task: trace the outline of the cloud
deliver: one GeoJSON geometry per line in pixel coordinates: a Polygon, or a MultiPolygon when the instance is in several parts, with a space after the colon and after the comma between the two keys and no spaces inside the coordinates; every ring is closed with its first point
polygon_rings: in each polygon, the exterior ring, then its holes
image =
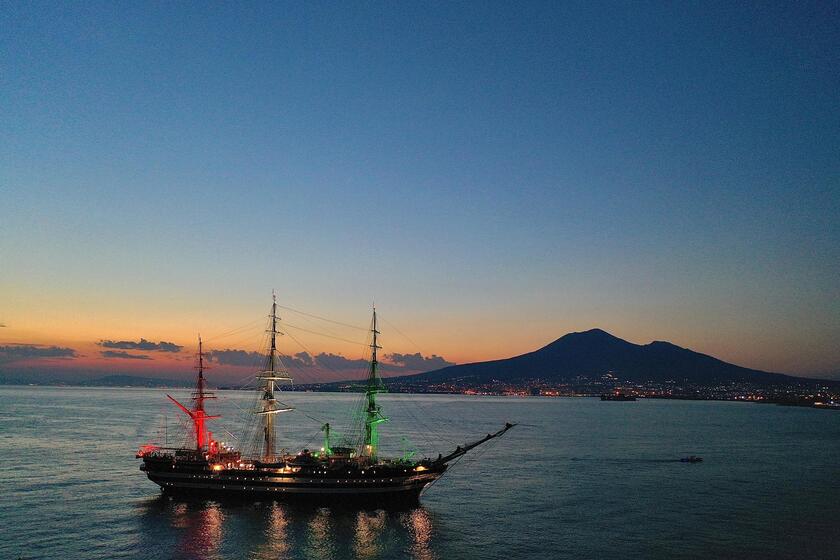
{"type": "Polygon", "coordinates": [[[396,353],[386,354],[385,357],[393,364],[408,370],[417,371],[431,371],[456,364],[447,361],[442,357],[435,355],[424,357],[419,352],[414,354],[404,354],[396,353]]]}
{"type": "Polygon", "coordinates": [[[6,324],[2,323],[0,323],[0,328],[3,328],[7,326],[6,324]]]}
{"type": "Polygon", "coordinates": [[[7,363],[20,360],[46,358],[72,359],[77,357],[76,351],[70,348],[32,344],[8,344],[4,346],[0,346],[0,363],[7,363]]]}
{"type": "Polygon", "coordinates": [[[161,341],[157,343],[141,338],[139,342],[129,341],[123,341],[101,340],[97,344],[105,348],[128,350],[156,351],[177,353],[181,351],[183,346],[175,344],[171,342],[161,341]]]}
{"type": "MultiPolygon", "coordinates": [[[[266,355],[259,352],[234,349],[226,349],[207,352],[208,359],[222,365],[258,367],[265,361],[266,355]]],[[[315,365],[315,359],[306,352],[301,352],[293,356],[278,354],[281,361],[290,366],[301,367],[313,367],[315,365]]]]}
{"type": "Polygon", "coordinates": [[[100,352],[103,357],[108,358],[136,359],[145,360],[151,360],[152,358],[147,355],[135,354],[131,354],[127,352],[123,351],[113,351],[109,350],[107,351],[102,351],[100,352]]]}
{"type": "Polygon", "coordinates": [[[296,354],[292,359],[297,362],[301,365],[305,367],[310,367],[315,365],[315,362],[312,356],[306,352],[301,352],[296,354]]]}
{"type": "Polygon", "coordinates": [[[314,357],[314,360],[317,365],[330,370],[347,370],[368,368],[368,364],[367,360],[361,359],[349,359],[341,355],[329,353],[320,353],[314,357]]]}
{"type": "MultiPolygon", "coordinates": [[[[302,352],[292,355],[279,355],[280,360],[286,365],[293,368],[314,368],[338,371],[366,369],[370,363],[365,359],[350,359],[339,354],[327,353],[322,352],[313,356],[307,352],[302,352]]],[[[395,354],[386,354],[385,358],[391,363],[381,363],[380,367],[384,370],[393,372],[402,371],[428,371],[448,366],[454,364],[437,355],[425,357],[419,353],[413,354],[395,354]]],[[[208,359],[220,365],[241,366],[256,368],[264,362],[266,356],[260,352],[235,349],[226,349],[207,352],[208,359]]]]}
{"type": "Polygon", "coordinates": [[[241,366],[256,367],[265,359],[264,355],[258,352],[251,352],[243,350],[233,349],[226,349],[224,350],[216,350],[205,353],[209,360],[221,365],[241,366]]]}
{"type": "MultiPolygon", "coordinates": [[[[261,366],[267,356],[259,352],[234,349],[226,349],[224,350],[216,350],[205,353],[209,360],[221,365],[242,366],[255,368],[261,366]]],[[[280,354],[279,357],[282,362],[288,366],[303,368],[316,366],[316,360],[306,352],[300,352],[293,356],[280,354]]]]}
{"type": "MultiPolygon", "coordinates": [[[[287,366],[295,368],[321,368],[331,370],[346,370],[363,368],[367,367],[367,361],[362,359],[352,360],[337,354],[321,353],[314,356],[306,352],[301,352],[294,355],[279,355],[280,360],[287,366]]],[[[263,363],[266,356],[259,352],[251,352],[242,350],[226,349],[227,350],[213,351],[208,353],[209,358],[221,365],[227,365],[257,367],[263,363]]]]}

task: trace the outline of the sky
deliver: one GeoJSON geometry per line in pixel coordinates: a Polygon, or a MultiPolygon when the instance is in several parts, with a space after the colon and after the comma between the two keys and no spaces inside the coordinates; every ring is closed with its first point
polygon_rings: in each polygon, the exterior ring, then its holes
{"type": "Polygon", "coordinates": [[[567,333],[597,327],[638,344],[663,339],[743,366],[798,375],[840,375],[840,28],[836,2],[259,3],[0,3],[0,367],[0,372],[36,367],[57,378],[75,371],[190,375],[197,333],[205,335],[209,350],[255,352],[274,289],[282,306],[352,325],[344,327],[281,309],[287,322],[305,328],[280,341],[284,353],[361,358],[373,301],[383,319],[383,352],[396,356],[396,368],[403,356],[457,363],[502,358],[534,350],[567,333]],[[180,351],[104,346],[104,342],[181,346],[180,351]]]}

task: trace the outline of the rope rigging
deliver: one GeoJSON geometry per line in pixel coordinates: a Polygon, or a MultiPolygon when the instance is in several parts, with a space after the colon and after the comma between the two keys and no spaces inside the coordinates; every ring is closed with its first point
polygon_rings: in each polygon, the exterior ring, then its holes
{"type": "Polygon", "coordinates": [[[311,330],[284,322],[285,327],[294,329],[324,337],[330,338],[345,342],[352,344],[363,346],[364,344],[358,341],[332,335],[311,330]]]}
{"type": "Polygon", "coordinates": [[[286,306],[278,305],[279,308],[303,315],[308,317],[317,319],[338,325],[347,327],[363,331],[368,331],[367,327],[363,327],[337,321],[309,313],[297,310],[286,306]]]}
{"type": "MultiPolygon", "coordinates": [[[[212,360],[223,365],[247,366],[252,371],[258,368],[260,360],[264,363],[263,373],[287,372],[283,353],[275,350],[274,335],[286,335],[312,359],[311,365],[306,362],[306,357],[293,354],[287,350],[296,377],[305,384],[323,383],[323,374],[327,372],[334,382],[362,373],[357,369],[337,369],[325,360],[320,360],[295,333],[305,333],[372,349],[367,361],[368,367],[368,379],[359,385],[365,389],[355,399],[338,401],[348,403],[349,410],[341,416],[347,419],[343,430],[333,430],[333,437],[345,447],[357,449],[360,454],[368,453],[375,458],[378,443],[377,424],[391,420],[381,414],[375,395],[386,391],[385,382],[379,371],[376,351],[379,347],[377,343],[376,312],[369,328],[334,320],[275,303],[274,307],[296,314],[306,325],[279,322],[274,311],[269,317],[269,323],[262,334],[259,351],[235,350],[248,356],[247,362],[237,355],[240,363],[232,363],[233,358],[220,355],[221,350],[210,354],[212,360]],[[367,333],[363,342],[338,333],[318,322],[367,333]]],[[[442,441],[452,445],[456,443],[448,433],[435,426],[466,425],[459,413],[458,407],[425,406],[422,398],[405,398],[396,395],[384,397],[386,408],[393,406],[395,428],[406,427],[401,431],[421,440],[429,457],[439,452],[442,441]]],[[[275,436],[266,432],[265,400],[267,393],[279,412],[295,410],[300,416],[324,426],[327,422],[297,405],[289,406],[281,399],[282,387],[272,383],[270,389],[264,388],[254,396],[254,405],[248,410],[239,405],[235,399],[222,397],[237,409],[239,419],[244,425],[240,439],[228,432],[231,437],[237,439],[241,450],[251,456],[258,457],[260,448],[267,449],[267,438],[275,436]]],[[[230,329],[205,339],[218,343],[225,340],[225,347],[234,349],[247,339],[252,339],[261,322],[265,325],[265,317],[230,329]]],[[[391,322],[383,318],[390,332],[396,333],[422,356],[426,355],[414,341],[391,322]]],[[[235,387],[241,389],[256,388],[261,377],[250,372],[236,382],[235,387]]],[[[408,437],[403,437],[403,457],[408,455],[408,437]]],[[[280,428],[287,429],[283,423],[274,424],[272,419],[267,419],[273,429],[280,428]]],[[[457,465],[463,457],[458,457],[451,465],[457,465]]],[[[484,448],[479,455],[487,452],[484,448]]]]}

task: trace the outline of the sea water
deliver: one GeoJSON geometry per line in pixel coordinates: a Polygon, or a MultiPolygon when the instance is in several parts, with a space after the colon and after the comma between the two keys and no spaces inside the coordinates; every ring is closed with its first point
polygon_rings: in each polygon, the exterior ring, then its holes
{"type": "MultiPolygon", "coordinates": [[[[433,395],[382,395],[380,401],[390,421],[381,426],[382,455],[436,456],[501,428],[505,420],[521,424],[463,459],[421,497],[421,506],[400,511],[293,506],[272,502],[236,503],[168,498],[140,472],[135,453],[140,444],[163,439],[174,445],[184,442],[183,420],[160,389],[0,387],[0,559],[100,559],[123,558],[166,559],[345,559],[676,558],[840,558],[840,412],[744,403],[653,400],[605,402],[589,398],[530,398],[433,395]],[[681,463],[678,458],[691,454],[704,457],[702,464],[681,463]]],[[[279,416],[279,445],[292,449],[321,447],[321,423],[329,421],[338,438],[360,397],[351,394],[285,393],[282,398],[298,410],[279,416]]],[[[214,438],[235,444],[254,396],[248,392],[220,391],[207,408],[224,416],[213,425],[214,438]]],[[[189,400],[189,390],[169,390],[176,398],[189,400]]]]}

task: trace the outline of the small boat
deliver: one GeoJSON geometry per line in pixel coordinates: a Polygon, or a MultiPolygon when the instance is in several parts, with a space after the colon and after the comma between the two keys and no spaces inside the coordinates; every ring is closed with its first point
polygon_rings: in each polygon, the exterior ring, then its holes
{"type": "Polygon", "coordinates": [[[812,406],[819,409],[825,409],[840,410],[840,402],[831,401],[827,402],[822,402],[818,401],[814,402],[812,406]]]}
{"type": "Polygon", "coordinates": [[[617,389],[612,393],[603,394],[599,397],[601,401],[637,401],[636,396],[631,394],[625,393],[617,389]]]}
{"type": "Polygon", "coordinates": [[[703,461],[702,457],[697,456],[693,455],[689,455],[691,456],[684,457],[680,459],[680,462],[687,463],[699,463],[703,461]]]}

